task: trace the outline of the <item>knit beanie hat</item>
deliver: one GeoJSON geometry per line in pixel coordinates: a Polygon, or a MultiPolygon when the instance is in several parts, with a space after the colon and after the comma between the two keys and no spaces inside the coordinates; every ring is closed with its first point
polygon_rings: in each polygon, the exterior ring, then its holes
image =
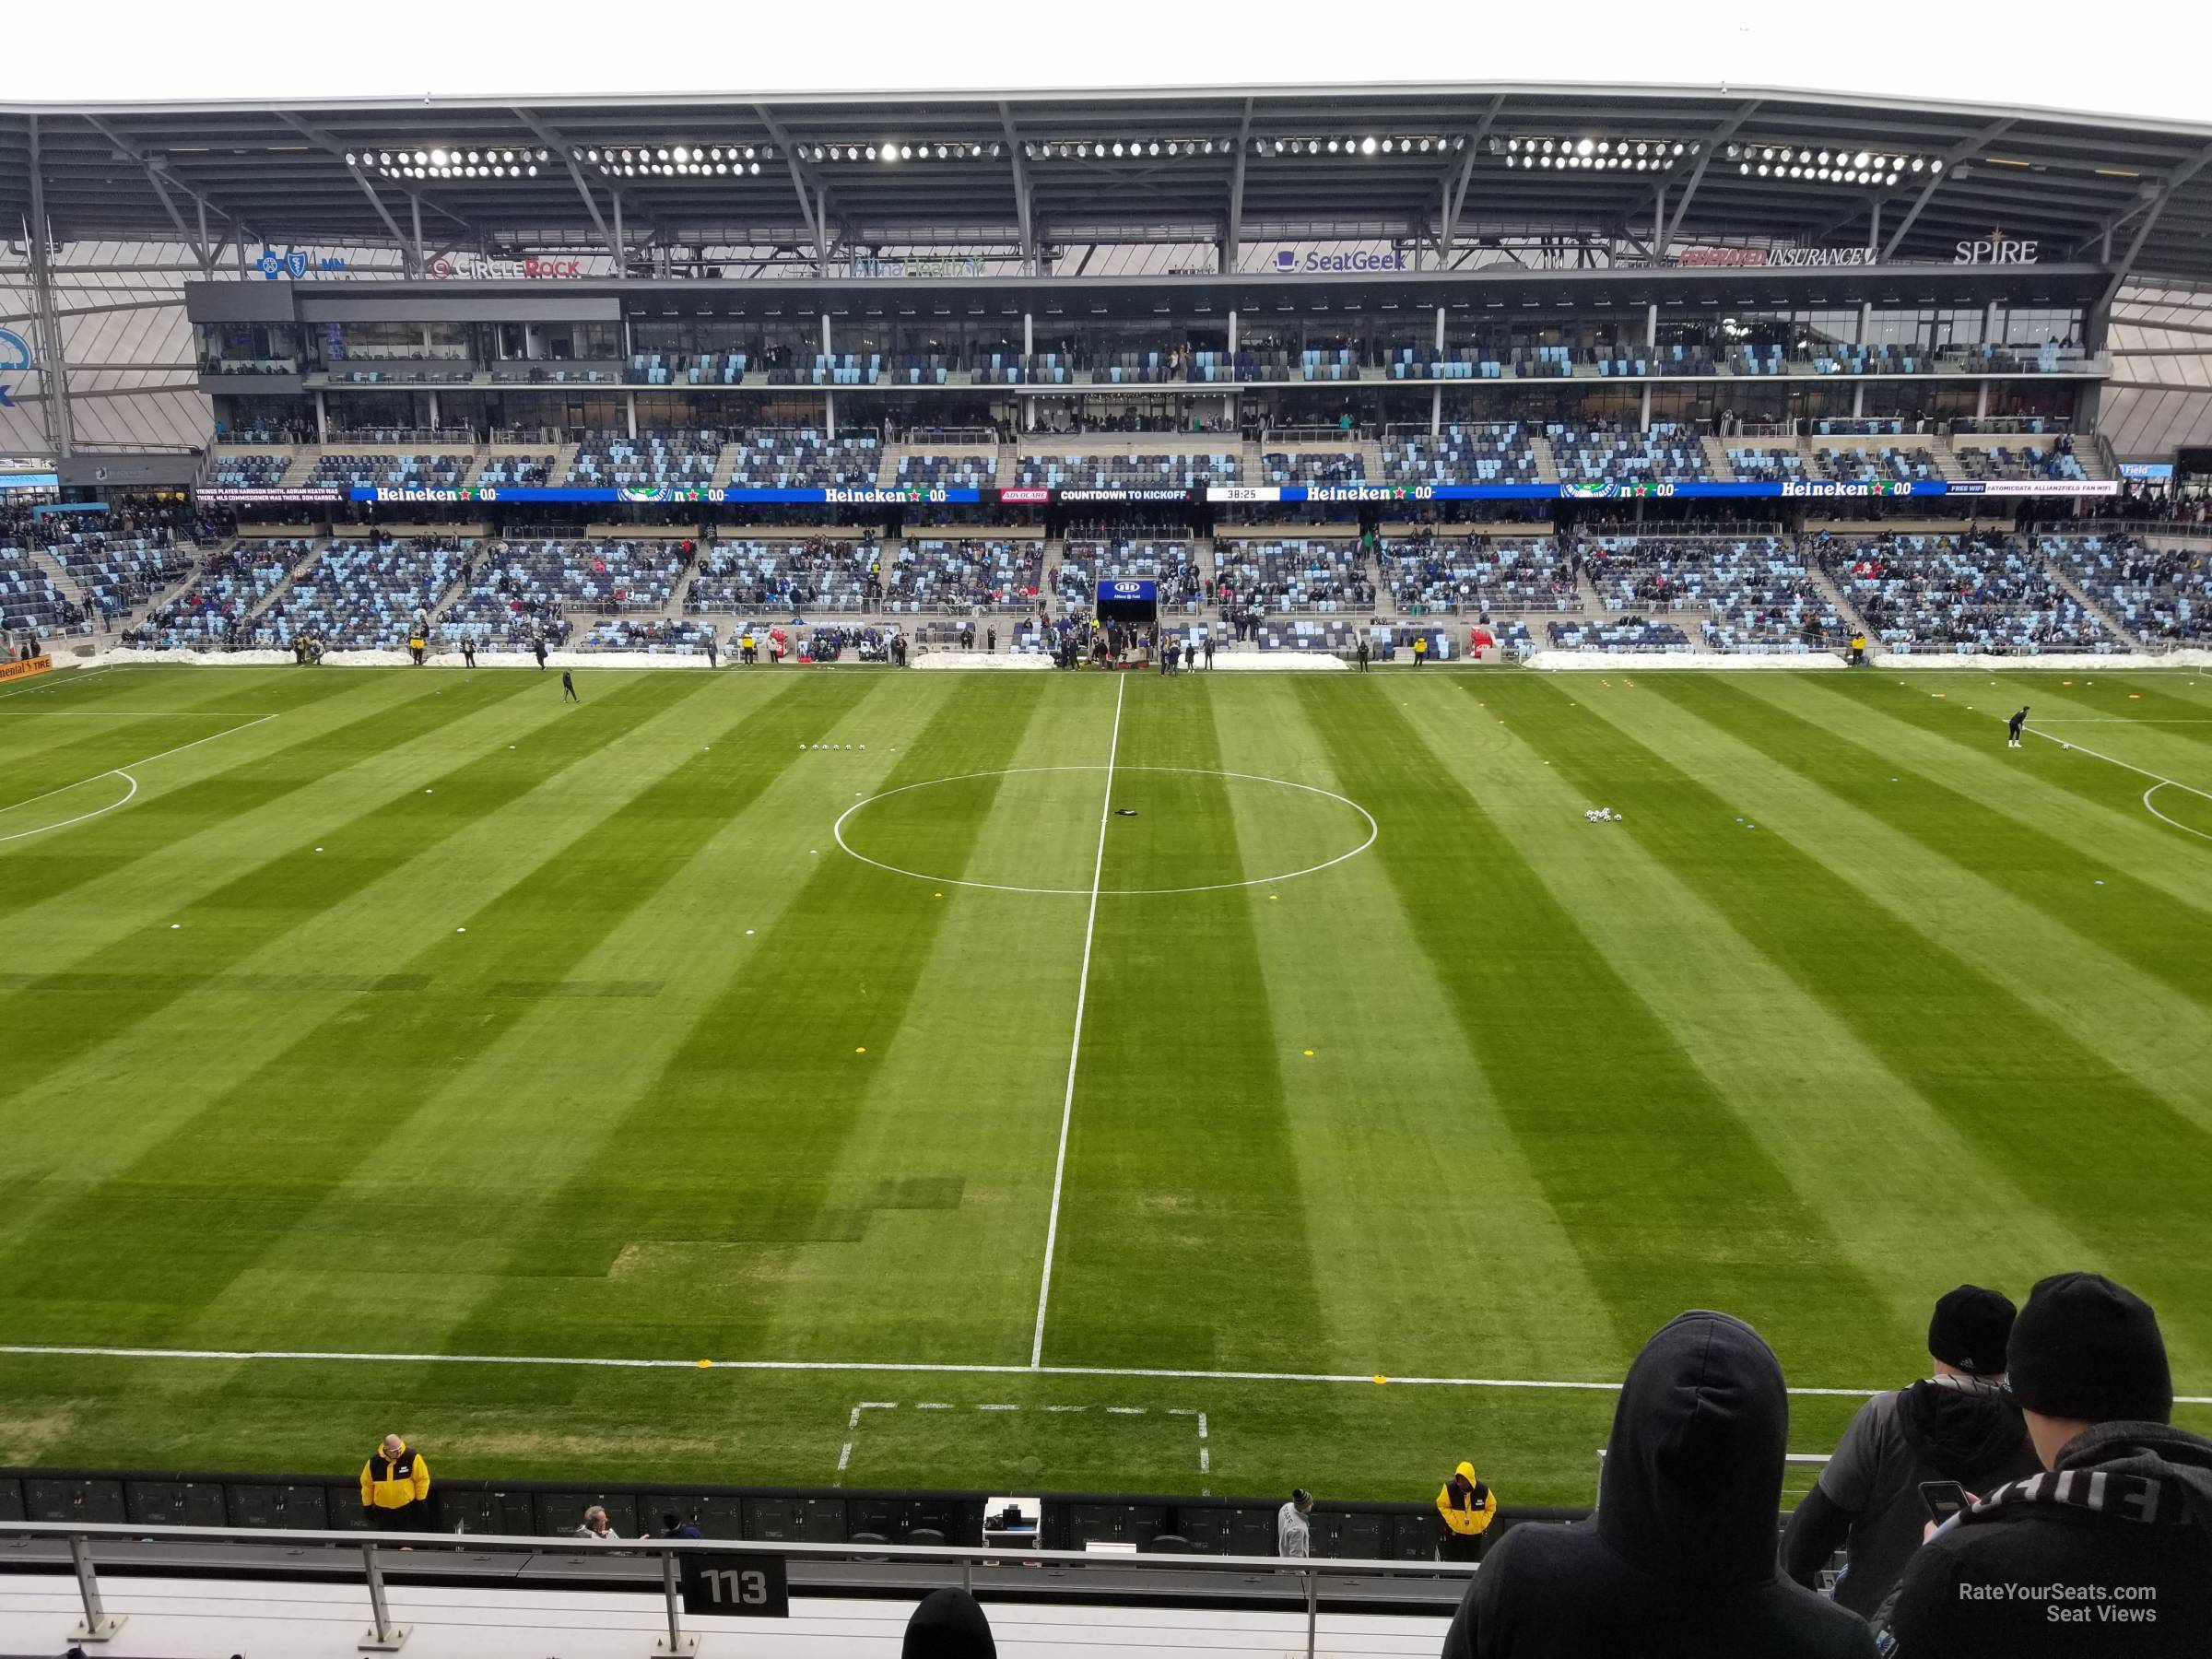
{"type": "Polygon", "coordinates": [[[2002,1371],[2016,1314],[2015,1304],[1999,1291],[1973,1285],[1962,1285],[1945,1294],[1936,1303],[1928,1330],[1928,1352],[1935,1359],[1965,1372],[1985,1377],[2002,1371]]]}
{"type": "Polygon", "coordinates": [[[2139,1298],[2099,1274],[2069,1273],[2049,1277],[2036,1284],[2013,1326],[2007,1354],[2009,1391],[2023,1408],[2046,1416],[2097,1423],[2119,1420],[2169,1422],[2174,1395],[2167,1355],[2153,1310],[2139,1298]]]}

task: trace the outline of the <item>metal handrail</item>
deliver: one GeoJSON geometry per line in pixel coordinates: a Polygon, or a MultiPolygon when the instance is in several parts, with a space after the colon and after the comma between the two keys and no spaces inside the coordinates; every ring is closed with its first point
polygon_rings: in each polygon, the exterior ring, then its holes
{"type": "MultiPolygon", "coordinates": [[[[406,1629],[393,1623],[386,1595],[382,1551],[403,1550],[512,1555],[564,1554],[600,1559],[614,1555],[661,1559],[660,1583],[667,1618],[667,1637],[656,1654],[695,1653],[695,1639],[684,1635],[678,1563],[684,1556],[773,1555],[792,1561],[957,1565],[971,1590],[976,1566],[1051,1565],[1102,1572],[1164,1571],[1246,1576],[1260,1572],[1300,1577],[1307,1617],[1307,1654],[1315,1653],[1323,1581],[1405,1577],[1429,1580],[1470,1578],[1480,1569],[1476,1563],[1048,1550],[1002,1544],[994,1547],[743,1540],[642,1538],[601,1544],[579,1538],[463,1534],[301,1530],[0,1520],[0,1539],[51,1539],[67,1542],[86,1620],[70,1633],[75,1641],[106,1641],[122,1629],[126,1618],[105,1611],[91,1547],[97,1543],[215,1543],[358,1550],[373,1623],[359,1645],[366,1651],[395,1651],[406,1641],[406,1629]]],[[[436,1563],[418,1558],[406,1565],[430,1571],[436,1563]]]]}

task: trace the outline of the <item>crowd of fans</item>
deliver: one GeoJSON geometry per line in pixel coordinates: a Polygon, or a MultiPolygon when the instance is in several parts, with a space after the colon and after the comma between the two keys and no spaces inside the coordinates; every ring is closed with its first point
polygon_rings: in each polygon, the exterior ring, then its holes
{"type": "Polygon", "coordinates": [[[2056,582],[2035,554],[1997,531],[1961,535],[1888,535],[1827,556],[1830,570],[1881,645],[1891,651],[2001,654],[2112,651],[2124,648],[2099,618],[2056,582]]]}

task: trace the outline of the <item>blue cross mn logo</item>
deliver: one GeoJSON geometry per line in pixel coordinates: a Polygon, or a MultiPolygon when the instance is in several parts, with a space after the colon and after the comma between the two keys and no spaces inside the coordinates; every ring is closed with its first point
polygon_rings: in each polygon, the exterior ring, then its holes
{"type": "Polygon", "coordinates": [[[255,264],[265,279],[276,280],[288,276],[295,279],[304,277],[310,266],[312,257],[306,251],[294,249],[280,254],[273,250],[265,250],[255,264]]]}
{"type": "MultiPolygon", "coordinates": [[[[33,366],[33,355],[27,340],[21,335],[7,328],[0,328],[0,377],[29,371],[33,366]]],[[[5,380],[0,380],[0,407],[15,407],[11,388],[5,380]]]]}

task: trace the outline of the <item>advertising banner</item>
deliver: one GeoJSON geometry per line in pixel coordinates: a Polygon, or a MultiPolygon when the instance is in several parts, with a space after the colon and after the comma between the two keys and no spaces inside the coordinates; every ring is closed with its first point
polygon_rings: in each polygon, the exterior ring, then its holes
{"type": "Polygon", "coordinates": [[[53,665],[51,655],[41,654],[26,659],[8,660],[0,663],[0,683],[31,677],[52,671],[53,665]]]}

